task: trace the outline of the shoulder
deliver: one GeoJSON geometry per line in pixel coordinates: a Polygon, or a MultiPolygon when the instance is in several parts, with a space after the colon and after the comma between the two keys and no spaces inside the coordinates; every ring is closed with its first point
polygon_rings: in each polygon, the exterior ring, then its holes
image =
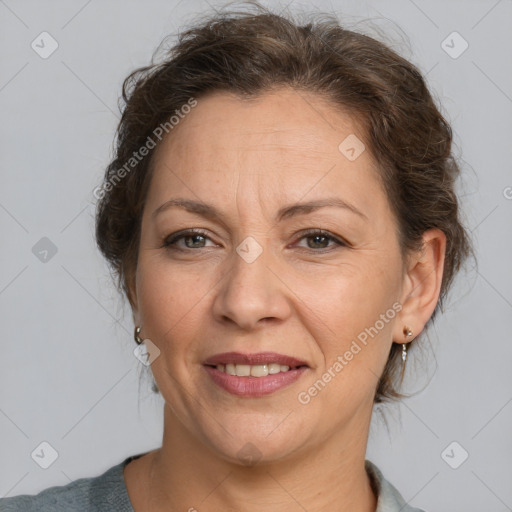
{"type": "Polygon", "coordinates": [[[66,485],[51,487],[42,491],[35,495],[22,495],[0,499],[0,512],[61,512],[88,511],[95,512],[115,510],[121,512],[133,512],[124,481],[123,470],[126,464],[138,456],[132,456],[107,470],[99,476],[90,478],[81,478],[66,485]]]}
{"type": "Polygon", "coordinates": [[[421,509],[415,508],[407,504],[399,492],[390,482],[386,480],[378,467],[370,461],[366,459],[365,464],[366,470],[371,480],[373,488],[378,500],[377,503],[377,507],[375,512],[426,512],[421,509]]]}

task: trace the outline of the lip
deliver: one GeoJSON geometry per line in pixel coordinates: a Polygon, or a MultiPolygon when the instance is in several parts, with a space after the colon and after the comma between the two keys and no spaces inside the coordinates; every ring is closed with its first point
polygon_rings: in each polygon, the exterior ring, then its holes
{"type": "Polygon", "coordinates": [[[203,364],[206,365],[215,366],[221,364],[248,364],[246,365],[275,364],[286,365],[291,368],[295,368],[301,366],[308,366],[306,362],[293,357],[273,352],[263,352],[251,354],[245,354],[237,352],[227,352],[214,355],[208,358],[203,364]]]}
{"type": "Polygon", "coordinates": [[[205,365],[204,368],[214,383],[224,390],[238,397],[253,398],[265,396],[278,391],[290,385],[299,379],[302,374],[307,371],[308,368],[304,366],[264,377],[242,377],[231,375],[216,369],[215,367],[205,365]]]}
{"type": "Polygon", "coordinates": [[[203,364],[212,381],[222,389],[238,397],[254,398],[269,395],[289,386],[300,378],[309,367],[307,363],[294,357],[272,352],[263,352],[251,354],[245,354],[237,352],[228,352],[214,355],[208,358],[203,364]],[[282,372],[275,374],[270,374],[264,377],[240,377],[217,370],[216,366],[220,364],[237,364],[256,365],[273,363],[291,367],[287,372],[282,372]]]}

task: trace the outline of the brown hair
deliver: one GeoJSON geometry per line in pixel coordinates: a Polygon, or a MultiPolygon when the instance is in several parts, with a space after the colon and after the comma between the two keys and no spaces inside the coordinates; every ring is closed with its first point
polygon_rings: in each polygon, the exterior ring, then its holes
{"type": "MultiPolygon", "coordinates": [[[[457,200],[454,188],[459,168],[452,154],[452,134],[450,126],[438,110],[419,70],[411,63],[374,38],[342,28],[334,17],[326,15],[300,26],[289,17],[274,14],[256,3],[251,3],[256,12],[229,11],[211,16],[180,34],[178,40],[161,61],[136,70],[124,80],[122,96],[125,104],[117,132],[115,155],[106,171],[97,208],[96,225],[97,244],[117,277],[117,285],[133,305],[130,290],[134,283],[143,207],[151,175],[151,155],[127,170],[126,164],[139,149],[145,145],[156,129],[193,98],[197,99],[212,91],[230,91],[246,99],[282,85],[319,94],[363,121],[365,144],[379,165],[384,186],[395,214],[403,258],[411,251],[421,248],[422,234],[430,228],[438,228],[446,234],[447,244],[440,298],[428,326],[442,305],[453,279],[465,259],[472,251],[470,240],[460,221],[457,200]]],[[[403,396],[396,389],[400,367],[400,344],[394,343],[376,390],[375,402],[403,396]]]]}

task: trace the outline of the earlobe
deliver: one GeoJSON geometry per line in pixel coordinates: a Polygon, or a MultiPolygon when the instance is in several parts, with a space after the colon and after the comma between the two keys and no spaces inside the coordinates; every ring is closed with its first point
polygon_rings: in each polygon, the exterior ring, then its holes
{"type": "Polygon", "coordinates": [[[446,245],[446,235],[440,230],[435,227],[423,233],[423,249],[410,257],[408,269],[404,278],[404,283],[402,299],[402,309],[400,313],[400,321],[397,325],[394,339],[401,343],[410,341],[410,339],[404,340],[403,326],[407,325],[414,333],[414,338],[422,331],[435,309],[439,298],[443,276],[446,245]]]}

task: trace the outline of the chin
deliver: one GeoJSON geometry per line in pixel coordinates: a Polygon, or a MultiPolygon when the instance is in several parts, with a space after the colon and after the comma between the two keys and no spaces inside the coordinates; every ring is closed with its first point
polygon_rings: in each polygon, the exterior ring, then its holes
{"type": "Polygon", "coordinates": [[[218,435],[214,438],[210,437],[213,431],[209,431],[208,442],[221,458],[231,463],[244,466],[252,466],[285,460],[293,455],[308,440],[300,438],[300,432],[281,428],[283,418],[276,418],[272,428],[263,428],[262,425],[268,426],[269,422],[267,418],[258,423],[254,417],[251,421],[252,428],[247,429],[247,423],[239,426],[239,433],[234,429],[229,429],[231,437],[221,428],[217,431],[218,435]]]}

